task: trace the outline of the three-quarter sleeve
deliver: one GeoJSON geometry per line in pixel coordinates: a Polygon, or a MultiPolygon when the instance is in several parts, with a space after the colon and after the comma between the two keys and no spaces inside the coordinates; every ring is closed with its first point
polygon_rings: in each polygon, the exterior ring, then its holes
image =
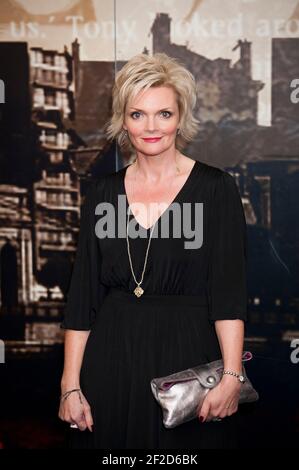
{"type": "Polygon", "coordinates": [[[247,237],[246,222],[242,203],[237,184],[234,179],[228,172],[222,170],[217,176],[211,210],[211,229],[209,233],[211,240],[208,275],[209,319],[212,323],[217,320],[232,319],[238,319],[247,320],[247,269],[246,265],[247,257],[247,237]]]}
{"type": "Polygon", "coordinates": [[[67,295],[67,299],[64,311],[63,320],[60,326],[64,329],[81,330],[90,330],[95,319],[103,297],[103,287],[100,283],[100,272],[102,259],[98,241],[95,232],[95,214],[96,198],[96,182],[92,182],[87,191],[81,210],[80,228],[76,254],[72,272],[71,279],[67,295]]]}

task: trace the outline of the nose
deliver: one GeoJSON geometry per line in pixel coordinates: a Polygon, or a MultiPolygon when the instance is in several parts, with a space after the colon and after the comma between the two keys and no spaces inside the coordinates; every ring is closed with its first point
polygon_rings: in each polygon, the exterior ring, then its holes
{"type": "Polygon", "coordinates": [[[154,116],[148,116],[146,122],[146,130],[151,133],[156,131],[155,118],[154,116]]]}

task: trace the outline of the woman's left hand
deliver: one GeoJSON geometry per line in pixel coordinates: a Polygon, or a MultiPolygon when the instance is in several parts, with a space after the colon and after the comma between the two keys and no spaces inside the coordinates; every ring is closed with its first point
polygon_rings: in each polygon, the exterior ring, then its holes
{"type": "Polygon", "coordinates": [[[221,380],[217,386],[209,391],[205,398],[198,414],[198,417],[201,422],[210,421],[216,418],[224,418],[233,414],[238,411],[238,406],[240,391],[243,384],[238,381],[235,377],[225,375],[221,380]]]}

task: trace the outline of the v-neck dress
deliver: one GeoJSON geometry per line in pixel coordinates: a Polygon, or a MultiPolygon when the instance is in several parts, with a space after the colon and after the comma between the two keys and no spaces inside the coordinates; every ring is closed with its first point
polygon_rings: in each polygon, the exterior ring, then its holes
{"type": "MultiPolygon", "coordinates": [[[[77,251],[61,328],[90,331],[84,352],[80,376],[81,388],[90,405],[94,423],[93,432],[70,429],[70,448],[111,449],[115,448],[168,449],[237,448],[238,412],[220,421],[202,423],[195,419],[171,429],[164,428],[161,409],[151,392],[150,382],[152,378],[163,376],[221,358],[221,350],[215,328],[215,320],[247,319],[246,264],[246,225],[242,203],[236,182],[228,172],[196,160],[187,179],[170,206],[162,213],[153,230],[142,285],[144,292],[139,298],[133,293],[136,284],[131,272],[126,235],[127,210],[129,206],[124,183],[126,167],[112,174],[101,177],[90,185],[83,204],[77,251]],[[183,213],[180,224],[170,208],[175,205],[180,208],[188,206],[190,210],[183,213]],[[110,226],[109,237],[98,236],[110,226]],[[166,219],[169,220],[169,234],[164,231],[166,219]],[[104,212],[100,203],[106,203],[104,212]]],[[[147,229],[139,225],[131,212],[128,228],[128,238],[133,268],[137,282],[141,278],[151,227],[147,229]],[[133,236],[134,226],[140,236],[133,236]]]]}

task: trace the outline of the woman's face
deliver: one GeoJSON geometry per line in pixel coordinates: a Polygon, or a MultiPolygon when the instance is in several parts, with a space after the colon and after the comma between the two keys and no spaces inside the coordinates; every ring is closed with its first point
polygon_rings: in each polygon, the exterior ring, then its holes
{"type": "Polygon", "coordinates": [[[130,140],[136,151],[148,155],[153,155],[160,154],[170,148],[174,148],[177,130],[179,126],[179,110],[176,98],[176,94],[172,87],[160,86],[158,87],[150,87],[149,89],[138,94],[134,100],[131,100],[127,103],[123,128],[127,130],[130,140]],[[148,138],[159,138],[155,140],[145,140],[148,138]]]}

